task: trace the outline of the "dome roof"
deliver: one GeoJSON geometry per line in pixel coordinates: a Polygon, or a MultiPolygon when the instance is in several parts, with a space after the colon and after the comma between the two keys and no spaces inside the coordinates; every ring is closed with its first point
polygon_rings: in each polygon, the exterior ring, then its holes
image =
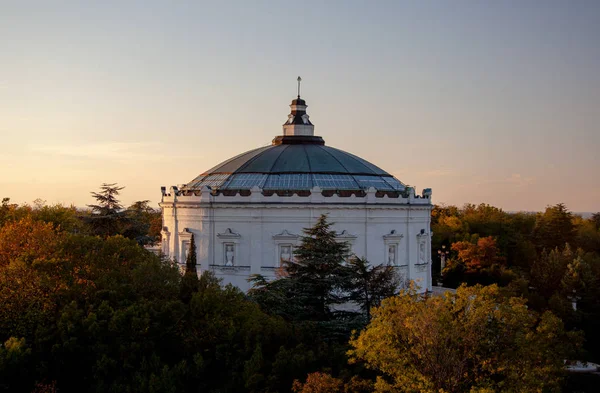
{"type": "Polygon", "coordinates": [[[290,120],[283,125],[284,135],[276,137],[271,145],[248,151],[225,161],[200,175],[182,187],[182,190],[198,190],[205,186],[212,189],[231,190],[247,190],[257,187],[264,190],[279,190],[294,191],[309,190],[317,186],[324,190],[365,190],[372,187],[379,191],[405,191],[405,185],[383,170],[367,161],[344,151],[327,146],[321,137],[314,136],[314,126],[309,120],[305,111],[306,103],[299,97],[292,102],[290,120]],[[292,119],[301,117],[306,119],[300,124],[292,119]]]}
{"type": "Polygon", "coordinates": [[[309,190],[315,186],[325,189],[346,190],[360,190],[372,187],[379,191],[403,191],[406,187],[391,175],[378,167],[361,158],[338,149],[318,144],[299,144],[283,143],[275,145],[263,147],[248,151],[225,161],[200,175],[183,187],[188,190],[197,190],[205,186],[212,188],[236,190],[250,189],[255,186],[268,190],[309,190]]]}

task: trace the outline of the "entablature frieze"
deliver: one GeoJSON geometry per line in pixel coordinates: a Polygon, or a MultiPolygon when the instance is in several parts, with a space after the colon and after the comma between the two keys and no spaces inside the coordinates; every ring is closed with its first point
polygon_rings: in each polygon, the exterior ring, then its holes
{"type": "Polygon", "coordinates": [[[165,208],[192,209],[240,209],[247,208],[260,209],[264,208],[275,209],[312,209],[316,208],[325,209],[340,209],[363,210],[367,209],[372,210],[395,210],[418,211],[431,211],[434,205],[414,205],[376,204],[312,204],[308,202],[304,204],[298,203],[253,203],[249,202],[245,203],[185,203],[177,202],[168,204],[162,203],[161,207],[165,208]]]}

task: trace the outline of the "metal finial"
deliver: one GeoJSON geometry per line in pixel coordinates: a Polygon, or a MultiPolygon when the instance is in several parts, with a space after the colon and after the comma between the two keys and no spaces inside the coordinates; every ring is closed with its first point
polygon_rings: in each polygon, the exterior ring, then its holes
{"type": "Polygon", "coordinates": [[[300,98],[300,83],[302,80],[302,79],[299,75],[297,79],[298,85],[298,98],[300,98]]]}

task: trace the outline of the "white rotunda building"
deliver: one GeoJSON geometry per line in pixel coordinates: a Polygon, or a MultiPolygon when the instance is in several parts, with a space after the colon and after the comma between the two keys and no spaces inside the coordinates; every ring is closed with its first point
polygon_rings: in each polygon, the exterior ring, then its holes
{"type": "Polygon", "coordinates": [[[431,289],[431,247],[430,216],[432,207],[431,189],[425,189],[420,196],[390,174],[360,157],[326,145],[322,137],[314,135],[314,127],[306,111],[306,102],[299,96],[291,102],[291,112],[283,127],[283,134],[275,137],[270,145],[245,152],[223,162],[181,186],[163,187],[160,205],[163,214],[162,253],[184,266],[192,234],[197,248],[198,272],[211,271],[226,284],[230,282],[246,292],[251,287],[247,279],[254,273],[274,278],[282,260],[293,260],[293,251],[299,244],[303,229],[312,226],[320,215],[327,214],[338,234],[339,240],[348,242],[353,253],[375,265],[384,264],[394,265],[402,279],[415,281],[423,291],[431,289]]]}

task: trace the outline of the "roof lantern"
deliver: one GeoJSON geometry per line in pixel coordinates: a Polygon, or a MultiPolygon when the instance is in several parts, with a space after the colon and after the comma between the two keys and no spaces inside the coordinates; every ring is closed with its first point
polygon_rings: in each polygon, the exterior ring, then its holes
{"type": "Polygon", "coordinates": [[[300,75],[297,79],[298,85],[298,93],[297,98],[293,100],[290,106],[292,112],[288,115],[288,119],[283,126],[283,136],[297,136],[310,137],[314,136],[314,126],[310,121],[309,116],[306,112],[307,104],[306,106],[306,101],[300,98],[300,86],[301,78],[300,75]]]}

